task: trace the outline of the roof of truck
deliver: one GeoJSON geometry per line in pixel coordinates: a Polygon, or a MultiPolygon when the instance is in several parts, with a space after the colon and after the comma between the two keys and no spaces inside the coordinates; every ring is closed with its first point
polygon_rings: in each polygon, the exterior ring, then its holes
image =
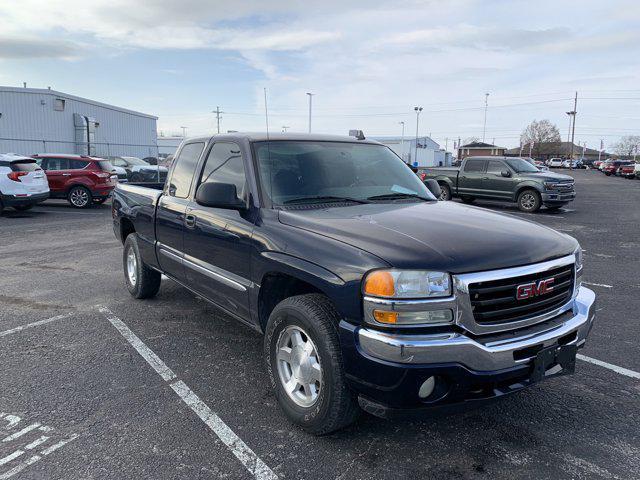
{"type": "Polygon", "coordinates": [[[352,136],[340,135],[313,134],[303,133],[286,133],[276,132],[267,134],[266,132],[229,132],[231,133],[219,134],[211,136],[203,136],[187,138],[186,141],[191,141],[196,140],[207,141],[212,138],[246,140],[253,142],[256,141],[265,141],[269,140],[278,141],[284,140],[293,141],[320,141],[343,142],[357,143],[376,144],[381,144],[374,140],[364,139],[366,140],[359,140],[352,136]]]}

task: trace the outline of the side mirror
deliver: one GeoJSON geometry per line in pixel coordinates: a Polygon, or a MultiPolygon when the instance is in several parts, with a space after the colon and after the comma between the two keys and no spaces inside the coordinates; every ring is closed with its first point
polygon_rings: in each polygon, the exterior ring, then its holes
{"type": "Polygon", "coordinates": [[[440,187],[438,183],[435,179],[427,179],[424,183],[426,184],[425,185],[428,189],[437,199],[440,198],[442,192],[440,187]]]}
{"type": "Polygon", "coordinates": [[[241,210],[246,207],[245,203],[238,199],[236,186],[232,184],[218,183],[210,182],[201,184],[197,189],[195,199],[198,204],[203,206],[227,209],[241,210]]]}
{"type": "Polygon", "coordinates": [[[503,177],[510,177],[511,175],[510,171],[506,170],[505,170],[501,171],[502,178],[503,177]]]}

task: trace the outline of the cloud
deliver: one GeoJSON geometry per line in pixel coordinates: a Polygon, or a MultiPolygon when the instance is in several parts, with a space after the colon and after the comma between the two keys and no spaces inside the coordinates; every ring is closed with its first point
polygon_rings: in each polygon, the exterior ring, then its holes
{"type": "Polygon", "coordinates": [[[70,42],[47,39],[16,37],[8,37],[0,36],[0,58],[9,59],[57,58],[66,59],[77,58],[81,51],[80,46],[70,42]]]}

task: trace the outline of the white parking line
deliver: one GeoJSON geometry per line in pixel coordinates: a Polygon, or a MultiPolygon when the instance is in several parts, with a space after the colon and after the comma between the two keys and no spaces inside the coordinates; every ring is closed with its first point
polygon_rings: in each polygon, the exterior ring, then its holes
{"type": "Polygon", "coordinates": [[[587,282],[583,281],[582,283],[586,285],[596,286],[600,287],[609,288],[613,288],[613,286],[612,285],[587,282]]]}
{"type": "Polygon", "coordinates": [[[577,353],[576,358],[589,363],[609,369],[619,374],[633,378],[640,379],[640,373],[621,367],[605,362],[586,356],[577,353]]]}
{"type": "Polygon", "coordinates": [[[228,427],[220,417],[214,412],[182,381],[178,380],[174,372],[150,349],[130,330],[122,320],[117,317],[106,307],[98,306],[99,311],[105,315],[107,319],[139,353],[147,362],[169,385],[174,391],[218,437],[254,477],[258,480],[273,480],[278,479],[277,475],[228,427]]]}
{"type": "Polygon", "coordinates": [[[73,313],[68,313],[49,318],[24,325],[15,328],[0,332],[0,337],[2,337],[21,331],[25,329],[31,328],[42,325],[62,319],[70,317],[73,313]]]}

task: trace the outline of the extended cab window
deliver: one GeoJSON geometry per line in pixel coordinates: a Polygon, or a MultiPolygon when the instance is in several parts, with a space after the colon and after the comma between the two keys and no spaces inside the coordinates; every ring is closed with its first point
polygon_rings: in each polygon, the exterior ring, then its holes
{"type": "Polygon", "coordinates": [[[484,169],[485,160],[479,160],[471,159],[466,162],[464,169],[465,172],[482,172],[484,169]]]}
{"type": "Polygon", "coordinates": [[[87,161],[71,159],[70,161],[69,159],[69,168],[72,169],[83,169],[88,165],[87,161]]]}
{"type": "Polygon", "coordinates": [[[214,182],[232,184],[236,186],[237,194],[239,199],[244,200],[246,191],[246,180],[243,161],[240,149],[238,145],[234,143],[220,142],[222,143],[215,143],[208,156],[201,175],[200,183],[214,182]]]}
{"type": "Polygon", "coordinates": [[[493,160],[489,161],[487,167],[487,171],[486,171],[488,174],[501,175],[501,172],[508,169],[507,168],[506,166],[503,162],[493,160]]]}
{"type": "Polygon", "coordinates": [[[204,147],[204,143],[191,143],[183,146],[179,155],[174,163],[174,168],[172,173],[170,182],[169,195],[181,198],[187,198],[195,170],[196,166],[201,153],[204,147]]]}

